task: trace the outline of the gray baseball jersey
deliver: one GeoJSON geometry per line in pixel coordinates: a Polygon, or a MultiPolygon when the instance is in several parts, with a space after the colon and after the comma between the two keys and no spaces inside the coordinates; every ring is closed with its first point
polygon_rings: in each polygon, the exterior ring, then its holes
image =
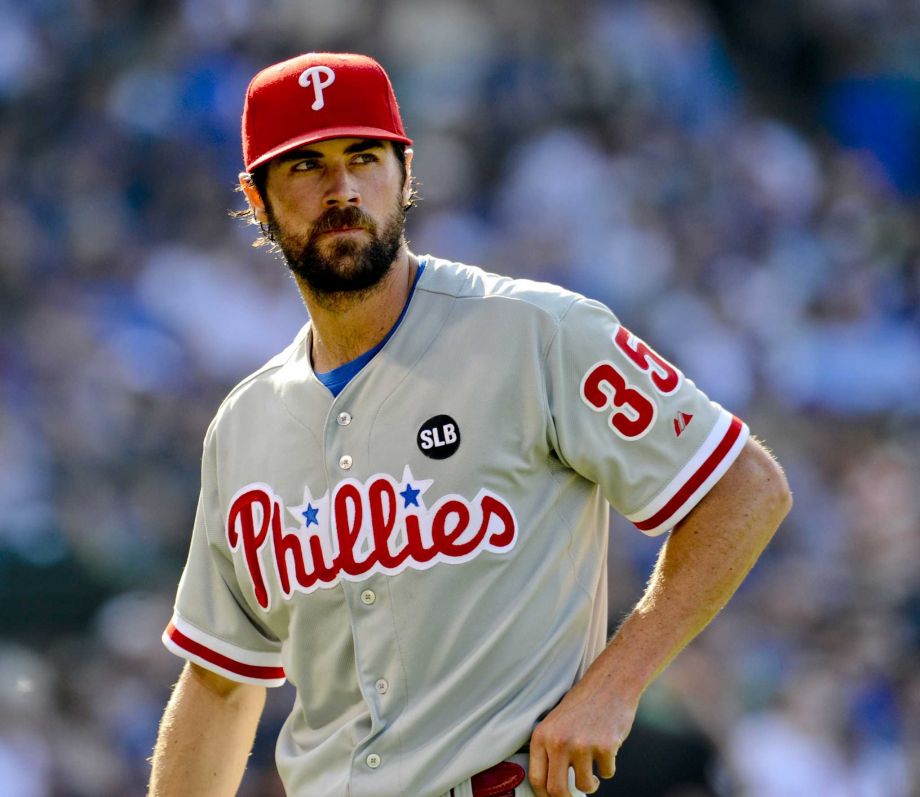
{"type": "Polygon", "coordinates": [[[437,796],[522,748],[537,722],[567,692],[605,645],[608,502],[648,534],[664,533],[684,517],[733,462],[749,435],[745,424],[705,397],[685,376],[622,326],[607,307],[554,286],[496,276],[471,267],[430,258],[394,336],[335,399],[311,371],[309,324],[288,348],[236,387],[221,406],[205,437],[200,500],[188,559],[164,642],[171,651],[231,679],[273,687],[288,679],[296,686],[296,702],[277,743],[277,764],[288,792],[298,797],[437,796]]]}

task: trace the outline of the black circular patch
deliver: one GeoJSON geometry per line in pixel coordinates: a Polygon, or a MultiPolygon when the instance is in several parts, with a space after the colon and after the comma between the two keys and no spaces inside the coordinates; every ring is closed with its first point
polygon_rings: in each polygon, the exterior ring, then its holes
{"type": "Polygon", "coordinates": [[[433,417],[426,421],[420,428],[417,435],[417,444],[421,452],[427,457],[439,460],[447,458],[454,454],[458,449],[461,441],[459,426],[450,416],[442,414],[433,417]]]}

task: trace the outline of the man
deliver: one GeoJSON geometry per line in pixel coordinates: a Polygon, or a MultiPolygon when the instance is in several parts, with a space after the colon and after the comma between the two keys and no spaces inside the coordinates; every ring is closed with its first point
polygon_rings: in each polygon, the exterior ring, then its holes
{"type": "Polygon", "coordinates": [[[409,251],[403,236],[404,212],[411,199],[411,152],[388,77],[374,60],[354,55],[308,54],[267,68],[250,83],[243,115],[244,193],[265,236],[282,250],[311,319],[288,348],[232,390],[205,436],[200,504],[166,645],[188,661],[166,709],[153,761],[150,795],[233,795],[238,787],[268,687],[290,679],[297,688],[295,705],[277,741],[277,763],[288,793],[296,797],[566,795],[592,792],[614,774],[616,753],[629,731],[641,693],[679,650],[718,612],[753,564],[791,505],[783,473],[740,421],[708,399],[600,304],[552,286],[509,279],[409,251]],[[609,644],[605,644],[608,501],[648,534],[670,533],[644,596],[609,644]]]}

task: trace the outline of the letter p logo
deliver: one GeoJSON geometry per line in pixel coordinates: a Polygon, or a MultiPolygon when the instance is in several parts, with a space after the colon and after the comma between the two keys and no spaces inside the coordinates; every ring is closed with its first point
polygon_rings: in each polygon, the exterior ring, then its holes
{"type": "Polygon", "coordinates": [[[305,88],[312,86],[314,91],[314,95],[315,99],[311,106],[314,111],[318,111],[324,107],[324,103],[323,90],[332,84],[335,79],[335,75],[332,69],[326,66],[319,65],[311,67],[305,70],[300,76],[298,80],[299,85],[305,88]]]}

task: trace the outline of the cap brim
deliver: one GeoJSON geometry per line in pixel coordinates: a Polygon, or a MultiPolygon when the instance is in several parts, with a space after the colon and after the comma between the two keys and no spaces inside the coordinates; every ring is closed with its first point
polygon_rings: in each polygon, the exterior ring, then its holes
{"type": "Polygon", "coordinates": [[[349,126],[345,127],[329,128],[292,138],[270,150],[246,165],[246,170],[250,172],[261,165],[280,155],[307,144],[338,138],[358,138],[387,140],[400,142],[409,145],[413,144],[411,139],[380,128],[349,126]]]}

